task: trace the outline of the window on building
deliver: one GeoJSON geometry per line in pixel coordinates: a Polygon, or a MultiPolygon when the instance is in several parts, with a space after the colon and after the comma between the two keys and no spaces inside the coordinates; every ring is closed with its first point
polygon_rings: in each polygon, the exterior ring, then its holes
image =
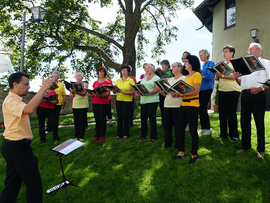
{"type": "Polygon", "coordinates": [[[225,15],[226,19],[225,20],[225,29],[228,28],[235,26],[236,17],[235,19],[236,7],[235,0],[226,0],[225,3],[226,12],[225,15]]]}

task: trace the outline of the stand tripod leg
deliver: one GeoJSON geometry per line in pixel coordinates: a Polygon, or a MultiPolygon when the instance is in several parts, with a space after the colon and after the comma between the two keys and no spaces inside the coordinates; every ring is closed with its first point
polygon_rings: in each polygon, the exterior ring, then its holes
{"type": "MultiPolygon", "coordinates": [[[[59,192],[59,189],[64,188],[69,185],[77,187],[80,187],[72,183],[72,181],[67,180],[65,177],[65,176],[63,168],[62,160],[61,156],[62,156],[61,154],[57,154],[59,157],[60,164],[62,173],[63,181],[63,182],[47,190],[46,189],[46,194],[52,194],[52,196],[55,195],[58,190],[59,192]]],[[[67,191],[66,189],[66,193],[67,195],[67,191]]]]}

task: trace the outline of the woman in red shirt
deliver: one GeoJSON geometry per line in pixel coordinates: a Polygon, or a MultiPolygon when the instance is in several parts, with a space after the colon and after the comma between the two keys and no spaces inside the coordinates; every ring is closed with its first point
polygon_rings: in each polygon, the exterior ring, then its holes
{"type": "MultiPolygon", "coordinates": [[[[106,127],[106,119],[107,111],[109,107],[109,101],[110,91],[109,91],[100,95],[98,94],[93,93],[92,97],[92,101],[93,111],[95,119],[96,124],[95,127],[95,133],[96,131],[95,137],[92,141],[104,141],[105,137],[106,127]]],[[[107,71],[105,67],[101,67],[98,69],[98,73],[99,79],[93,83],[93,89],[103,85],[112,85],[112,84],[111,80],[106,78],[107,74],[107,71]]]]}
{"type": "MultiPolygon", "coordinates": [[[[58,134],[58,126],[55,125],[56,121],[57,122],[56,118],[54,114],[54,104],[56,104],[58,103],[58,99],[57,101],[49,101],[45,99],[43,99],[43,101],[37,108],[36,112],[38,117],[39,127],[39,133],[41,144],[45,144],[46,140],[45,125],[46,116],[48,118],[47,120],[47,124],[52,127],[53,135],[53,139],[56,140],[60,140],[58,134]]],[[[46,97],[48,97],[52,95],[54,95],[57,93],[53,90],[47,90],[47,94],[46,97]]]]}

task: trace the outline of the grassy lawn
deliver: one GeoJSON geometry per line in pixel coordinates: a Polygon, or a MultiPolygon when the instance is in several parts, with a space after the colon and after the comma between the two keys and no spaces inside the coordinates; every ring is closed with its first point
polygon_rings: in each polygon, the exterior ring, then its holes
{"type": "MultiPolygon", "coordinates": [[[[257,142],[255,124],[252,124],[252,149],[240,154],[235,153],[241,146],[240,141],[232,143],[228,140],[223,141],[214,139],[219,135],[219,125],[218,114],[210,114],[211,124],[214,131],[213,135],[199,137],[199,161],[193,165],[189,165],[191,141],[189,132],[186,133],[186,152],[188,156],[181,160],[172,160],[177,153],[175,148],[163,149],[163,128],[158,128],[158,140],[151,144],[147,144],[148,139],[138,143],[140,135],[139,122],[135,122],[135,127],[130,129],[131,137],[127,140],[114,140],[116,133],[116,123],[113,128],[108,127],[106,141],[102,143],[90,141],[94,138],[94,125],[89,124],[91,130],[86,130],[85,139],[85,145],[63,158],[64,171],[67,179],[73,180],[78,187],[67,186],[68,196],[64,188],[60,190],[53,196],[46,195],[44,191],[60,183],[62,179],[59,161],[51,149],[67,139],[74,138],[74,127],[65,127],[59,128],[60,142],[53,141],[51,132],[48,134],[47,143],[43,145],[39,144],[38,129],[33,129],[34,138],[32,145],[34,153],[38,158],[40,171],[42,177],[45,203],[67,203],[67,196],[69,201],[74,203],[105,202],[253,202],[269,202],[270,160],[269,154],[270,144],[269,134],[270,112],[266,112],[266,156],[262,159],[256,159],[256,148],[257,142]]],[[[3,191],[5,174],[5,160],[0,155],[0,191],[3,191]]],[[[61,122],[72,122],[72,115],[61,116],[61,122]]],[[[25,202],[23,185],[18,198],[18,202],[25,202]]],[[[93,115],[89,112],[88,119],[93,115]]],[[[33,118],[32,125],[36,122],[33,118]]],[[[160,119],[157,124],[160,126],[160,119]]]]}

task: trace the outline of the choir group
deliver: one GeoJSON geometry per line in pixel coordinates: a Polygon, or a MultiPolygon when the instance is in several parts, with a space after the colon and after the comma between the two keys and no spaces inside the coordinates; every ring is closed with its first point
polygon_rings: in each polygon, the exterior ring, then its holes
{"type": "MultiPolygon", "coordinates": [[[[209,117],[207,113],[207,106],[213,90],[214,80],[218,81],[220,134],[216,139],[228,139],[232,142],[238,141],[239,137],[236,109],[239,97],[241,94],[241,118],[240,122],[242,131],[241,148],[235,153],[242,153],[251,148],[251,114],[254,118],[257,132],[257,158],[265,157],[265,95],[264,90],[269,88],[270,78],[270,61],[261,58],[262,48],[259,43],[251,43],[248,49],[250,60],[253,64],[250,72],[241,73],[241,68],[236,65],[234,60],[235,48],[229,45],[223,47],[224,64],[232,71],[228,74],[213,71],[216,67],[213,61],[209,61],[210,53],[204,49],[199,52],[200,59],[203,63],[202,68],[198,57],[187,52],[183,53],[182,60],[184,66],[179,62],[174,62],[171,67],[168,60],[161,61],[162,70],[167,74],[167,79],[161,79],[155,73],[155,66],[149,62],[144,64],[145,73],[141,77],[140,84],[144,85],[142,91],[138,87],[134,78],[130,77],[131,69],[130,65],[121,65],[121,76],[113,86],[111,79],[107,79],[107,72],[105,67],[98,68],[98,80],[93,83],[93,90],[88,89],[88,84],[83,81],[83,74],[78,71],[75,75],[78,88],[69,88],[72,101],[72,108],[74,116],[75,132],[75,139],[83,141],[87,122],[88,97],[92,97],[93,110],[96,123],[94,141],[104,141],[106,132],[106,117],[108,114],[111,127],[110,100],[110,91],[117,95],[116,100],[117,122],[117,134],[114,140],[130,138],[129,127],[133,125],[132,121],[134,105],[134,94],[140,95],[141,115],[141,135],[137,137],[139,142],[143,142],[147,138],[148,132],[147,121],[149,117],[150,124],[150,132],[149,145],[157,140],[156,110],[159,104],[162,115],[162,124],[164,128],[164,149],[173,146],[172,129],[175,129],[174,147],[179,151],[174,159],[181,159],[186,156],[185,143],[185,133],[188,129],[192,140],[190,164],[196,163],[198,159],[198,150],[199,134],[208,135],[212,133],[209,117]],[[186,87],[186,91],[176,91],[168,92],[159,85],[164,84],[168,86],[180,83],[186,87]],[[200,118],[201,129],[197,133],[198,118],[200,118]],[[262,68],[257,68],[259,62],[262,68]]],[[[54,72],[48,79],[44,80],[40,89],[28,104],[24,103],[22,97],[28,93],[30,87],[29,76],[21,72],[10,74],[8,79],[10,90],[2,105],[5,126],[4,139],[1,145],[1,152],[6,162],[6,170],[5,187],[0,196],[0,202],[16,202],[22,182],[26,184],[26,196],[27,202],[42,202],[42,184],[38,166],[38,161],[32,151],[31,142],[33,136],[28,115],[33,114],[36,108],[39,122],[39,131],[41,143],[46,143],[45,128],[45,118],[49,117],[47,128],[53,131],[53,140],[59,140],[58,131],[58,123],[60,110],[65,107],[66,101],[65,85],[58,81],[60,73],[54,72]],[[57,87],[54,91],[51,87],[57,87]]]]}
{"type": "MultiPolygon", "coordinates": [[[[143,84],[150,94],[144,95],[139,91],[135,89],[136,79],[130,76],[133,67],[126,65],[121,65],[121,76],[114,85],[111,80],[107,78],[107,68],[101,67],[97,70],[98,78],[93,84],[93,89],[103,86],[108,87],[108,91],[101,94],[87,91],[89,85],[82,80],[84,76],[80,71],[75,74],[76,82],[84,84],[85,90],[80,92],[70,88],[70,94],[69,95],[72,99],[72,108],[74,116],[75,134],[75,139],[84,141],[85,130],[87,127],[87,110],[89,106],[88,97],[92,97],[93,111],[96,123],[95,128],[95,136],[93,141],[105,141],[107,115],[112,127],[111,118],[111,92],[116,93],[117,131],[115,140],[130,138],[129,129],[133,124],[134,95],[140,95],[141,117],[141,134],[138,138],[139,143],[147,138],[148,132],[147,122],[149,118],[150,126],[150,135],[148,143],[152,143],[156,141],[157,137],[157,126],[156,117],[157,107],[160,106],[162,121],[162,126],[164,130],[164,148],[172,147],[174,140],[175,140],[174,147],[178,150],[178,154],[173,159],[180,159],[186,156],[185,147],[185,131],[189,130],[192,140],[190,164],[194,164],[198,159],[198,144],[199,138],[198,134],[207,135],[213,134],[208,113],[208,105],[213,89],[215,81],[217,81],[219,94],[218,98],[219,108],[220,134],[216,139],[225,139],[229,138],[232,143],[239,139],[238,125],[236,111],[240,95],[241,95],[241,108],[242,148],[237,153],[243,152],[251,148],[251,114],[253,114],[257,130],[258,145],[257,150],[257,158],[264,157],[265,145],[264,119],[265,105],[265,99],[264,90],[269,87],[263,83],[270,80],[270,62],[260,57],[262,50],[261,44],[251,43],[248,50],[249,54],[255,55],[265,67],[265,70],[261,70],[245,75],[234,71],[229,74],[211,71],[215,64],[214,62],[209,60],[211,54],[205,49],[199,50],[199,58],[186,51],[182,56],[182,63],[176,62],[171,65],[168,60],[161,61],[161,67],[166,74],[166,80],[171,86],[180,80],[182,80],[193,88],[193,91],[187,92],[173,92],[168,93],[158,87],[156,83],[161,78],[155,74],[155,65],[146,62],[143,66],[145,73],[140,78],[140,84],[143,84]],[[175,139],[172,140],[172,129],[175,129],[175,139]],[[198,120],[200,117],[200,130],[197,131],[198,120]],[[203,64],[201,69],[200,59],[203,64]]],[[[55,140],[59,140],[58,133],[58,123],[60,110],[66,105],[66,99],[64,85],[58,81],[59,77],[59,72],[53,72],[53,79],[60,88],[48,91],[48,95],[54,94],[58,94],[58,102],[49,102],[45,101],[38,107],[37,112],[39,120],[40,139],[43,144],[46,141],[44,124],[46,115],[49,119],[48,127],[53,131],[53,136],[55,140]]],[[[232,70],[234,70],[231,60],[234,58],[235,48],[230,45],[226,45],[222,51],[225,62],[232,70]]]]}

